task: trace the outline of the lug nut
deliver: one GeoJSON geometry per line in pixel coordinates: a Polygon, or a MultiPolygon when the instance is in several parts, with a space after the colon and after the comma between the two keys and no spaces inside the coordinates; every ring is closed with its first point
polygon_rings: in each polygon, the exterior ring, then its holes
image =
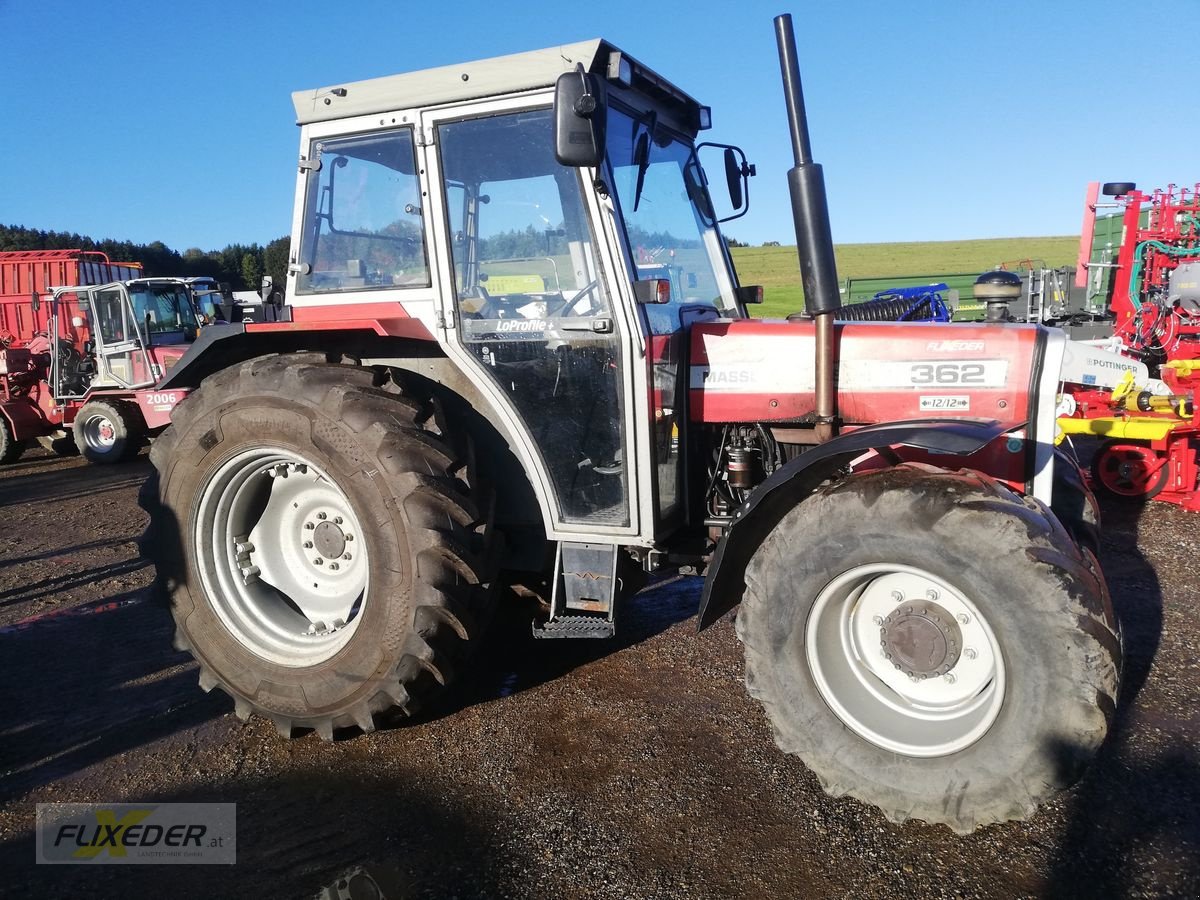
{"type": "Polygon", "coordinates": [[[340,516],[335,516],[334,520],[333,520],[335,524],[340,525],[343,523],[343,518],[340,516]]]}
{"type": "Polygon", "coordinates": [[[891,595],[892,599],[896,602],[902,602],[904,599],[904,595],[901,591],[897,590],[892,590],[891,595]]]}
{"type": "Polygon", "coordinates": [[[348,552],[343,554],[342,559],[348,561],[352,559],[352,555],[348,552]]]}
{"type": "Polygon", "coordinates": [[[319,512],[318,514],[317,512],[317,517],[319,520],[323,520],[327,519],[327,515],[323,512],[319,512]]]}
{"type": "Polygon", "coordinates": [[[309,541],[305,541],[303,544],[304,549],[310,549],[314,547],[313,542],[309,541]]]}
{"type": "Polygon", "coordinates": [[[319,566],[323,564],[323,559],[320,557],[316,557],[313,561],[314,564],[319,566]]]}
{"type": "Polygon", "coordinates": [[[957,677],[952,673],[947,673],[944,677],[945,682],[952,685],[957,682],[957,677]]]}
{"type": "Polygon", "coordinates": [[[254,545],[248,541],[246,542],[239,541],[235,543],[235,551],[239,554],[247,554],[252,553],[255,549],[254,545]]]}
{"type": "Polygon", "coordinates": [[[971,620],[969,615],[965,613],[960,613],[957,617],[958,622],[964,625],[969,624],[971,620]]]}
{"type": "Polygon", "coordinates": [[[305,530],[314,530],[316,525],[310,522],[306,522],[304,526],[305,530]]]}
{"type": "Polygon", "coordinates": [[[332,570],[339,570],[340,566],[337,562],[332,562],[334,563],[330,563],[329,568],[332,570]]]}
{"type": "Polygon", "coordinates": [[[972,660],[976,659],[978,655],[976,650],[972,648],[966,648],[964,651],[964,655],[967,659],[972,660]]]}
{"type": "Polygon", "coordinates": [[[934,589],[928,589],[925,593],[927,598],[931,601],[937,601],[940,595],[938,591],[934,589]]]}
{"type": "Polygon", "coordinates": [[[872,618],[873,623],[877,626],[882,626],[884,622],[883,617],[877,615],[872,618]]]}
{"type": "Polygon", "coordinates": [[[347,533],[344,535],[344,539],[346,542],[350,542],[354,540],[354,536],[351,534],[347,533]]]}

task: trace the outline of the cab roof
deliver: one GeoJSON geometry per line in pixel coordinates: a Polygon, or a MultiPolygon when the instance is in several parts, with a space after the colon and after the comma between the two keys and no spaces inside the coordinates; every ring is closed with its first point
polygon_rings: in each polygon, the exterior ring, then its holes
{"type": "Polygon", "coordinates": [[[417,108],[503,95],[552,86],[560,74],[574,70],[580,62],[588,72],[606,76],[613,53],[632,62],[640,81],[669,93],[676,102],[698,107],[696,101],[604,40],[598,38],[554,47],[321,88],[294,92],[292,96],[299,125],[402,109],[417,108]]]}

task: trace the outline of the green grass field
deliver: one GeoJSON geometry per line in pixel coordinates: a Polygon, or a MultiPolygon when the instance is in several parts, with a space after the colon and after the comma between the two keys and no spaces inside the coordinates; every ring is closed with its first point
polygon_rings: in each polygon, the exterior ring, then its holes
{"type": "MultiPolygon", "coordinates": [[[[942,273],[983,272],[1003,263],[1016,269],[1020,260],[1033,260],[1035,264],[1053,267],[1073,264],[1078,250],[1078,236],[1052,236],[953,241],[837,245],[835,251],[839,279],[890,276],[936,275],[942,273]]],[[[795,246],[733,248],[732,254],[741,284],[761,284],[764,288],[764,303],[753,311],[759,317],[783,316],[803,308],[803,297],[795,246]]]]}

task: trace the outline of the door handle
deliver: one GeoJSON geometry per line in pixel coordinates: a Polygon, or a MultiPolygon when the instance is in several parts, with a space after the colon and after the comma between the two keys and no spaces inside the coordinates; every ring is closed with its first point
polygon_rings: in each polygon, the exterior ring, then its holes
{"type": "Polygon", "coordinates": [[[599,317],[585,320],[575,323],[569,322],[565,322],[560,326],[563,331],[584,331],[599,334],[608,334],[613,332],[613,322],[611,318],[605,317],[599,317]]]}

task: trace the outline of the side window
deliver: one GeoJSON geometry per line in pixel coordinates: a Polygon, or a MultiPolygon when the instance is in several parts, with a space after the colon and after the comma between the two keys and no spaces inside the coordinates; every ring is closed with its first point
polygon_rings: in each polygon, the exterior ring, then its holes
{"type": "Polygon", "coordinates": [[[307,269],[298,276],[298,293],[331,292],[430,286],[430,282],[412,130],[404,128],[345,138],[313,141],[309,159],[320,159],[320,168],[309,173],[299,260],[307,269]]]}
{"type": "Polygon", "coordinates": [[[97,291],[95,298],[95,307],[98,320],[98,328],[102,341],[106,344],[118,343],[132,338],[133,334],[125,315],[125,305],[121,293],[114,289],[97,291]]]}

